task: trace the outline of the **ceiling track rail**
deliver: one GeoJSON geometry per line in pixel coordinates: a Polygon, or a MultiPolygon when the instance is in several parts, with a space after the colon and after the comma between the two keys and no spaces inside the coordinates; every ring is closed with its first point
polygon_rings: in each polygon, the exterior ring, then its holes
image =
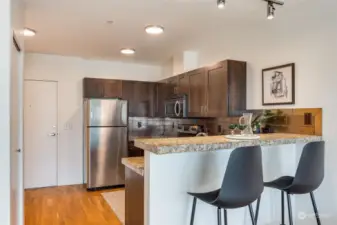
{"type": "Polygon", "coordinates": [[[262,0],[267,2],[270,3],[277,4],[278,5],[282,5],[280,6],[284,5],[284,1],[276,0],[262,0]]]}

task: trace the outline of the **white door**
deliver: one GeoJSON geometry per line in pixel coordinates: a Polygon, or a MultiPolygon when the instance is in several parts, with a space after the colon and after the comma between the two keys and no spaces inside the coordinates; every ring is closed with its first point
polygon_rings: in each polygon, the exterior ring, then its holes
{"type": "Polygon", "coordinates": [[[11,224],[16,225],[23,225],[23,174],[22,145],[23,131],[22,127],[23,121],[23,114],[22,116],[23,106],[22,100],[23,96],[22,94],[23,84],[23,77],[22,73],[23,57],[22,52],[20,52],[18,46],[17,48],[13,41],[11,52],[11,61],[10,98],[10,145],[11,153],[10,151],[11,179],[11,224]]]}
{"type": "Polygon", "coordinates": [[[24,163],[24,188],[35,188],[53,186],[57,186],[57,82],[24,80],[24,85],[24,163]]]}

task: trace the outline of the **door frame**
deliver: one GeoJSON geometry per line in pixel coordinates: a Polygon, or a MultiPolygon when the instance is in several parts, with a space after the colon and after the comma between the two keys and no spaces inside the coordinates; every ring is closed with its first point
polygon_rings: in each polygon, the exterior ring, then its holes
{"type": "MultiPolygon", "coordinates": [[[[35,79],[31,79],[29,78],[27,79],[23,79],[23,88],[24,86],[24,82],[27,81],[31,81],[48,82],[52,82],[56,83],[56,125],[57,136],[56,147],[57,154],[56,155],[56,166],[57,164],[56,173],[56,183],[58,187],[59,181],[58,173],[59,163],[59,95],[58,97],[59,90],[59,86],[58,81],[54,80],[35,79]]],[[[22,120],[22,132],[24,135],[24,120],[22,120]]],[[[22,111],[22,119],[24,116],[24,108],[22,111]]],[[[24,138],[22,138],[22,146],[24,146],[24,138]]],[[[24,103],[22,100],[22,108],[24,107],[24,103]]],[[[24,187],[24,181],[23,184],[23,190],[27,190],[24,187]]],[[[23,155],[23,163],[24,161],[24,153],[23,155]]],[[[24,178],[24,171],[23,173],[23,180],[24,178]]],[[[24,89],[23,92],[24,94],[24,89]]],[[[24,169],[24,164],[23,167],[24,169]]]]}
{"type": "Polygon", "coordinates": [[[18,56],[18,75],[17,73],[18,79],[18,107],[18,114],[19,118],[18,125],[19,125],[18,130],[19,134],[18,135],[18,148],[16,154],[18,166],[17,171],[17,187],[18,191],[17,200],[17,208],[16,217],[18,225],[24,225],[24,188],[23,177],[24,179],[23,153],[24,155],[23,146],[23,140],[24,136],[23,131],[23,94],[24,74],[23,76],[24,70],[24,53],[21,48],[19,42],[18,42],[14,31],[13,30],[12,41],[14,46],[17,52],[18,56]]]}

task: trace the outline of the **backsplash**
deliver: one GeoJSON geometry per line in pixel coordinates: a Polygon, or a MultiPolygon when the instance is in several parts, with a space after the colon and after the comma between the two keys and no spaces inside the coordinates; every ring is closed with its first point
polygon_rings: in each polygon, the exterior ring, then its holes
{"type": "MultiPolygon", "coordinates": [[[[287,133],[305,134],[314,135],[322,135],[322,108],[295,108],[293,109],[269,109],[274,113],[281,110],[283,119],[278,121],[274,123],[267,123],[270,127],[272,132],[287,133]]],[[[239,117],[233,117],[229,118],[218,118],[207,120],[206,125],[209,130],[209,133],[213,135],[220,134],[229,134],[230,130],[228,129],[229,125],[233,123],[237,124],[239,120],[239,117]]],[[[263,110],[249,110],[249,112],[253,113],[255,117],[263,112],[263,110]]]]}
{"type": "Polygon", "coordinates": [[[129,140],[133,140],[138,137],[177,137],[177,128],[178,124],[199,124],[204,122],[203,120],[195,119],[184,119],[162,118],[157,118],[137,117],[129,117],[128,129],[129,135],[129,140]]]}

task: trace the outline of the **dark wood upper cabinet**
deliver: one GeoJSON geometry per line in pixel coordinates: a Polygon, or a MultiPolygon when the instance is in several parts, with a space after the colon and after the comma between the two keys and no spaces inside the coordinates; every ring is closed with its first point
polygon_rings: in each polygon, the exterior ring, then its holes
{"type": "Polygon", "coordinates": [[[207,102],[206,113],[203,114],[209,117],[223,117],[240,116],[242,112],[246,110],[246,62],[237,61],[231,60],[227,60],[217,63],[216,65],[207,68],[207,79],[206,83],[207,85],[207,102]]]}
{"type": "Polygon", "coordinates": [[[151,110],[151,105],[154,104],[150,101],[152,100],[150,94],[150,84],[146,82],[135,82],[134,85],[134,97],[135,111],[132,113],[136,116],[141,117],[149,117],[152,115],[151,110]]]}
{"type": "Polygon", "coordinates": [[[167,87],[166,88],[166,92],[168,92],[167,94],[171,95],[175,95],[178,94],[178,87],[179,81],[178,76],[174,76],[169,78],[168,78],[164,80],[165,82],[167,87]]]}
{"type": "Polygon", "coordinates": [[[83,83],[83,97],[86,98],[100,98],[104,96],[104,87],[103,82],[99,79],[88,78],[84,78],[83,83]]]}
{"type": "Polygon", "coordinates": [[[205,84],[206,80],[206,69],[202,68],[189,72],[188,71],[189,83],[189,102],[188,106],[189,110],[189,114],[188,112],[189,117],[201,117],[205,116],[206,99],[207,85],[205,84]]]}
{"type": "Polygon", "coordinates": [[[209,117],[219,117],[226,116],[227,112],[227,85],[228,87],[227,78],[227,63],[219,63],[207,69],[206,77],[207,93],[207,107],[205,107],[205,114],[209,117]]]}
{"type": "Polygon", "coordinates": [[[121,98],[122,94],[122,81],[118,80],[102,79],[88,78],[84,78],[83,83],[83,96],[86,98],[121,98]]]}
{"type": "Polygon", "coordinates": [[[190,87],[190,82],[188,73],[184,73],[186,74],[182,74],[178,76],[178,83],[177,94],[182,95],[189,95],[190,87]]]}
{"type": "Polygon", "coordinates": [[[122,81],[122,99],[127,100],[128,102],[128,110],[129,116],[134,116],[133,113],[134,112],[136,111],[134,100],[134,81],[122,81]]]}
{"type": "Polygon", "coordinates": [[[164,117],[165,115],[165,101],[173,95],[172,88],[172,86],[168,85],[166,84],[168,83],[157,83],[156,86],[156,102],[155,100],[156,107],[155,116],[160,117],[164,117]]]}
{"type": "Polygon", "coordinates": [[[83,96],[86,98],[121,98],[129,101],[129,116],[150,117],[161,117],[165,116],[165,101],[175,95],[188,95],[188,117],[224,117],[239,116],[242,112],[246,110],[246,62],[227,60],[218,63],[213,66],[200,68],[180,75],[168,78],[157,83],[147,82],[85,78],[83,82],[83,96]]]}
{"type": "Polygon", "coordinates": [[[116,80],[104,79],[106,80],[102,80],[104,88],[104,96],[102,97],[109,98],[121,98],[122,96],[122,81],[120,80],[116,80]]]}
{"type": "Polygon", "coordinates": [[[227,88],[228,94],[228,112],[227,116],[241,116],[244,111],[246,110],[246,92],[247,80],[246,75],[247,67],[246,62],[237,61],[229,60],[228,63],[228,90],[227,88]]]}
{"type": "Polygon", "coordinates": [[[155,84],[150,82],[128,81],[123,81],[122,84],[122,89],[123,91],[122,98],[128,101],[129,105],[129,116],[146,117],[150,117],[154,116],[155,105],[154,93],[155,95],[155,84]]]}

